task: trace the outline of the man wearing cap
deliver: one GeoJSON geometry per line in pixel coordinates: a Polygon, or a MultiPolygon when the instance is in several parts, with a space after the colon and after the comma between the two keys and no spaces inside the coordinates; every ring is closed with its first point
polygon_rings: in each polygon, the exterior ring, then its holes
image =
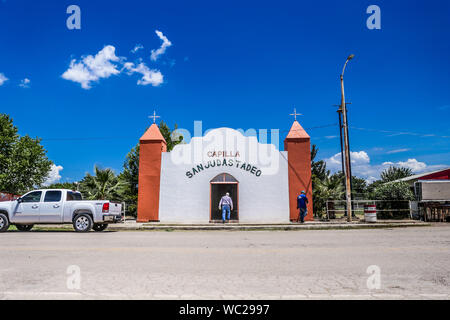
{"type": "Polygon", "coordinates": [[[298,222],[304,223],[304,219],[307,214],[307,208],[308,200],[306,196],[306,194],[304,190],[302,190],[300,195],[297,198],[297,209],[299,209],[299,218],[297,219],[297,223],[298,222]]]}
{"type": "Polygon", "coordinates": [[[222,210],[222,220],[224,224],[226,220],[229,221],[231,212],[233,209],[233,202],[229,195],[228,191],[221,199],[219,205],[219,210],[222,210]]]}

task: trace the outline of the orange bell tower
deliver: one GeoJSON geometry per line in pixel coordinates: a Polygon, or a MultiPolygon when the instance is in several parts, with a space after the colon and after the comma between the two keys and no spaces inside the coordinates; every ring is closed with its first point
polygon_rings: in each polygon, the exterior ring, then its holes
{"type": "Polygon", "coordinates": [[[297,208],[297,196],[304,190],[309,201],[307,206],[308,214],[305,218],[306,222],[313,220],[312,180],[311,177],[311,160],[310,137],[302,127],[296,119],[284,141],[284,148],[288,153],[288,170],[289,192],[290,221],[297,220],[300,211],[297,208]]]}
{"type": "Polygon", "coordinates": [[[162,153],[167,151],[167,144],[157,125],[153,123],[140,139],[139,166],[138,203],[138,212],[137,221],[140,222],[159,221],[159,207],[160,185],[161,167],[162,153]]]}

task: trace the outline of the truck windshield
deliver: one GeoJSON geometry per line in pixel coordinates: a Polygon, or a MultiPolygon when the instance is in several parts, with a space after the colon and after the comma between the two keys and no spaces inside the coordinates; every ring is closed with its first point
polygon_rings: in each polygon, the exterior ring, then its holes
{"type": "Polygon", "coordinates": [[[81,193],[77,192],[69,191],[67,193],[67,201],[73,201],[82,200],[82,198],[81,193]]]}

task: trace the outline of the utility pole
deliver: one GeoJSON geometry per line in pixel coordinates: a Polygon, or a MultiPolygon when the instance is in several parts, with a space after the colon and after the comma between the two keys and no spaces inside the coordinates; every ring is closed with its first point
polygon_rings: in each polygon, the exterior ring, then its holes
{"type": "Polygon", "coordinates": [[[346,107],[344,89],[344,73],[348,62],[355,57],[352,53],[347,59],[344,65],[342,72],[340,76],[341,86],[341,105],[340,109],[342,114],[343,122],[344,146],[345,159],[346,191],[347,216],[347,221],[350,222],[352,221],[351,188],[351,174],[350,151],[348,133],[347,109],[346,107]]]}
{"type": "Polygon", "coordinates": [[[337,111],[339,120],[339,124],[340,142],[341,159],[342,173],[345,176],[344,152],[343,147],[343,143],[342,124],[342,114],[341,105],[333,105],[339,107],[339,108],[337,111]]]}
{"type": "MultiPolygon", "coordinates": [[[[342,113],[341,105],[333,105],[339,107],[339,109],[337,110],[339,121],[340,144],[341,158],[341,168],[344,179],[344,185],[346,185],[346,174],[344,156],[343,140],[343,136],[342,113]]],[[[349,142],[349,135],[347,135],[347,144],[350,145],[349,142]]],[[[350,185],[352,191],[353,189],[352,185],[352,181],[350,178],[350,185]]],[[[352,176],[351,169],[351,165],[350,168],[350,172],[349,174],[351,178],[352,176]]],[[[351,103],[346,102],[346,105],[351,104],[351,103]]],[[[347,212],[343,215],[347,217],[347,212]]],[[[351,200],[353,200],[353,193],[352,196],[351,200]]],[[[353,212],[353,217],[355,217],[355,215],[353,212]]],[[[351,155],[350,158],[350,164],[351,162],[351,155]]],[[[352,205],[352,211],[353,209],[353,203],[352,205]]],[[[348,111],[348,109],[345,110],[348,111]]]]}
{"type": "MultiPolygon", "coordinates": [[[[349,156],[349,161],[350,165],[349,168],[350,184],[351,196],[351,200],[353,200],[353,195],[354,197],[353,190],[352,174],[351,159],[351,153],[349,153],[348,158],[349,156]]],[[[347,135],[346,140],[347,138],[347,144],[349,147],[350,150],[349,134],[348,131],[348,117],[347,119],[347,135]]],[[[353,217],[357,218],[353,210],[352,213],[352,217],[353,217]]],[[[354,207],[354,206],[353,202],[352,205],[352,211],[354,207]]],[[[348,108],[346,108],[346,112],[348,112],[348,108]]],[[[347,105],[352,103],[346,103],[346,105],[347,105]]]]}

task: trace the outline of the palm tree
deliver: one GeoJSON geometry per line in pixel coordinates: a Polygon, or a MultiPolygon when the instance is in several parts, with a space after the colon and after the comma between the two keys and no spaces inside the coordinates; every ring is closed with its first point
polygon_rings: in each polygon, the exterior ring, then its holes
{"type": "Polygon", "coordinates": [[[80,190],[85,198],[91,200],[116,200],[120,199],[120,193],[123,182],[121,182],[115,174],[111,168],[103,169],[98,168],[100,167],[95,166],[94,170],[95,174],[94,176],[87,173],[86,175],[80,183],[80,190]]]}
{"type": "MultiPolygon", "coordinates": [[[[317,184],[316,189],[318,194],[316,198],[322,203],[319,204],[321,209],[320,216],[324,213],[323,211],[326,207],[326,200],[338,200],[342,199],[345,191],[341,181],[337,175],[328,175],[322,180],[317,180],[317,184]]],[[[334,218],[335,214],[334,209],[334,203],[330,203],[330,207],[331,211],[330,218],[334,218]]]]}
{"type": "Polygon", "coordinates": [[[340,180],[335,178],[334,176],[328,176],[323,180],[319,180],[318,186],[318,190],[322,198],[326,200],[340,200],[344,194],[344,188],[340,180]]]}
{"type": "Polygon", "coordinates": [[[383,182],[388,182],[393,181],[407,177],[412,176],[413,174],[412,170],[410,169],[411,168],[390,166],[389,168],[383,171],[380,175],[383,182]]]}

